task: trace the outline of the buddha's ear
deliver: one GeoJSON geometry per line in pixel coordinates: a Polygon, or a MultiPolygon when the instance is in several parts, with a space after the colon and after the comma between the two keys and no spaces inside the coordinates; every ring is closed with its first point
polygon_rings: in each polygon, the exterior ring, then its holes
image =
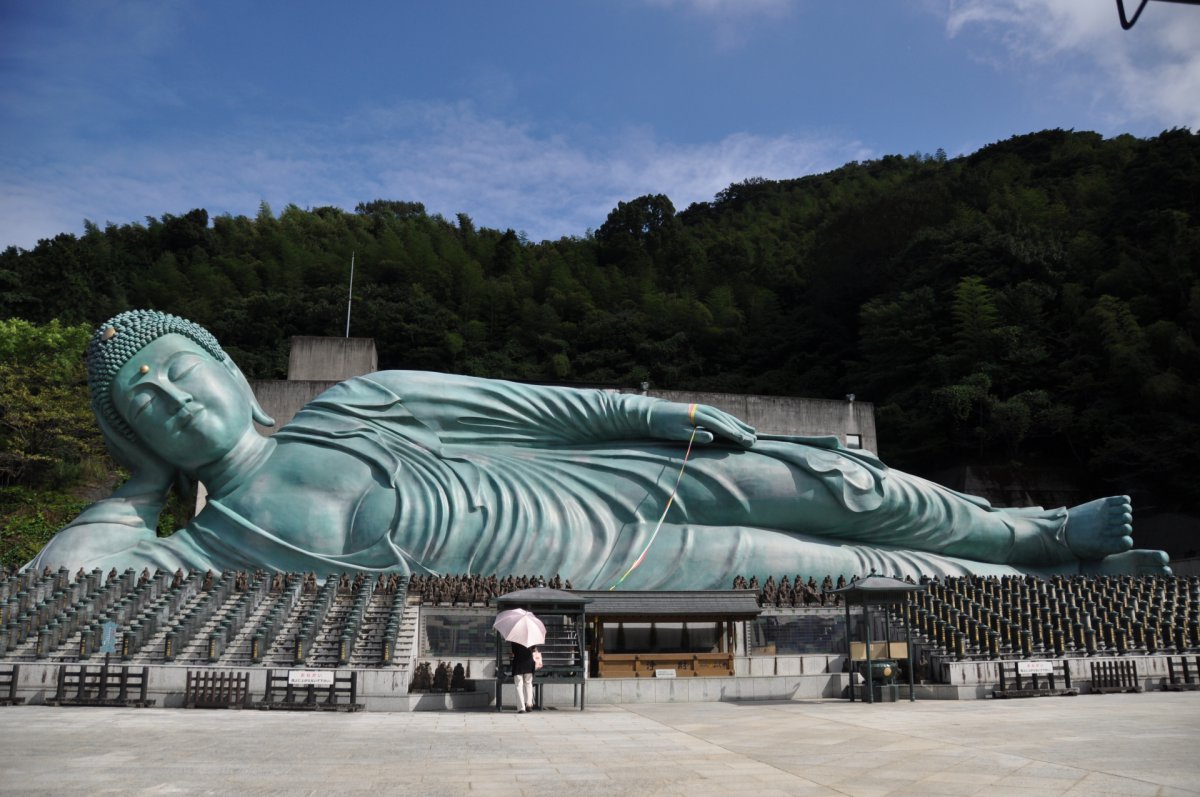
{"type": "Polygon", "coordinates": [[[121,466],[132,473],[136,472],[152,454],[138,441],[128,439],[115,430],[100,412],[95,412],[94,416],[103,438],[110,456],[121,466]]]}
{"type": "Polygon", "coordinates": [[[275,421],[265,411],[257,399],[247,379],[233,360],[226,355],[223,364],[233,376],[243,390],[251,406],[253,420],[262,426],[269,427],[275,426],[275,421]]]}

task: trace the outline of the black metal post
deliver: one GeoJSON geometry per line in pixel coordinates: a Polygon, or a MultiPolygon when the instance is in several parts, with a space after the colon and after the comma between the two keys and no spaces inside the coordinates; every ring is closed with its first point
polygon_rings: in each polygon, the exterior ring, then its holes
{"type": "Polygon", "coordinates": [[[873,685],[872,646],[871,627],[869,609],[869,605],[864,594],[862,603],[866,646],[866,659],[865,664],[866,670],[867,696],[866,703],[874,703],[873,685]]]}
{"type": "Polygon", "coordinates": [[[854,702],[855,696],[854,686],[855,682],[854,675],[855,673],[852,654],[850,601],[848,595],[845,604],[846,608],[845,617],[845,631],[847,650],[847,664],[850,675],[849,680],[849,696],[850,702],[854,702]]]}
{"type": "Polygon", "coordinates": [[[906,647],[908,658],[907,666],[910,697],[910,702],[915,702],[914,683],[913,648],[912,642],[911,627],[909,619],[909,607],[912,600],[909,593],[905,597],[904,611],[905,623],[906,647]]]}

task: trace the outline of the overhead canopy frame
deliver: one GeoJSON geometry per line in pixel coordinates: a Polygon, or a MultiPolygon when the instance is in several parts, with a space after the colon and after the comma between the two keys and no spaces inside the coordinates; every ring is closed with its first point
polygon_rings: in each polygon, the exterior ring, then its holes
{"type": "MultiPolygon", "coordinates": [[[[585,637],[587,605],[592,602],[591,598],[575,592],[539,587],[511,592],[494,598],[493,602],[498,612],[508,609],[521,608],[542,616],[559,615],[569,622],[576,634],[570,641],[571,650],[567,666],[554,666],[548,662],[546,667],[534,674],[534,686],[540,706],[541,689],[547,682],[572,684],[576,695],[576,702],[580,710],[584,710],[586,702],[585,637]]],[[[503,710],[502,687],[504,680],[504,648],[501,637],[496,634],[496,670],[495,699],[497,712],[503,710]]],[[[548,638],[547,643],[556,642],[548,638]]]]}
{"type": "MultiPolygon", "coordinates": [[[[864,702],[874,702],[870,610],[871,606],[885,606],[897,603],[908,603],[913,593],[925,591],[925,585],[914,584],[898,579],[876,575],[870,575],[834,591],[845,595],[847,660],[852,662],[851,619],[850,607],[854,602],[862,607],[864,616],[865,646],[866,691],[864,702]]],[[[905,624],[908,682],[910,702],[915,700],[911,631],[907,612],[904,612],[905,624]]],[[[850,701],[854,700],[855,688],[852,664],[849,691],[850,701]]]]}

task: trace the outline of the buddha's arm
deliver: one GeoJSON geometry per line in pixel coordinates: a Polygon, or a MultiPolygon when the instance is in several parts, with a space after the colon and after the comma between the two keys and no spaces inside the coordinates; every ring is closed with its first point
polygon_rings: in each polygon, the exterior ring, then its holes
{"type": "Polygon", "coordinates": [[[688,440],[697,424],[706,430],[697,434],[697,442],[710,442],[715,435],[747,447],[755,442],[754,430],[733,416],[706,405],[690,405],[634,394],[533,385],[439,373],[407,371],[387,371],[364,378],[396,394],[408,412],[435,431],[442,442],[454,444],[577,444],[629,440],[688,440]]]}
{"type": "Polygon", "coordinates": [[[165,498],[163,488],[145,479],[134,476],[110,496],[90,505],[66,526],[58,532],[27,567],[41,569],[47,566],[77,568],[122,566],[136,562],[159,562],[167,566],[175,561],[168,550],[159,551],[164,542],[156,538],[154,529],[165,498]]]}
{"type": "Polygon", "coordinates": [[[117,507],[103,506],[113,499],[105,499],[84,512],[56,534],[27,567],[36,568],[65,566],[72,568],[94,564],[101,567],[109,560],[123,552],[154,539],[154,534],[135,513],[124,513],[117,507]]]}

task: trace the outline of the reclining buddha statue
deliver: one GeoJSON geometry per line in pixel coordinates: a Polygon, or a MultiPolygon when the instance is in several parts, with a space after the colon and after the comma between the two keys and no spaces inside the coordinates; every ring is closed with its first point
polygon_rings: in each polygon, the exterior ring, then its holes
{"type": "Polygon", "coordinates": [[[579,588],[698,589],[726,587],[734,574],[788,572],[946,576],[967,574],[1170,573],[1164,552],[1133,549],[1131,503],[1123,496],[1100,498],[1069,509],[1006,509],[887,467],[868,451],[844,449],[835,439],[760,434],[736,417],[710,406],[672,402],[643,395],[534,385],[432,372],[384,371],[343,381],[314,399],[273,435],[262,435],[255,423],[272,426],[241,372],[207,330],[185,319],[154,311],[127,311],[101,325],[89,341],[86,358],[92,406],[111,453],[132,475],[109,496],[90,506],[51,539],[29,566],[301,571],[399,571],[411,573],[562,573],[579,588]],[[208,501],[186,526],[162,539],[154,532],[169,491],[181,479],[204,484],[208,501]]]}

